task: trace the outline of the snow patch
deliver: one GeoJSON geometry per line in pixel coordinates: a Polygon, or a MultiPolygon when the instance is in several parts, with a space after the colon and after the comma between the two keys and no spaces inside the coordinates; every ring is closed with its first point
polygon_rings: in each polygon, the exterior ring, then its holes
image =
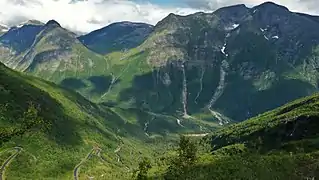
{"type": "Polygon", "coordinates": [[[234,24],[230,26],[228,26],[224,29],[227,31],[230,31],[235,29],[240,25],[238,24],[234,24]]]}
{"type": "Polygon", "coordinates": [[[177,124],[182,127],[185,127],[181,124],[181,120],[180,119],[176,119],[177,124]]]}
{"type": "Polygon", "coordinates": [[[275,39],[279,39],[279,36],[274,36],[271,38],[275,39]]]}
{"type": "Polygon", "coordinates": [[[256,9],[252,12],[255,13],[257,12],[257,9],[256,9]]]}
{"type": "Polygon", "coordinates": [[[232,25],[233,29],[235,29],[240,25],[238,24],[234,24],[232,25]]]}
{"type": "Polygon", "coordinates": [[[264,35],[264,37],[267,41],[268,40],[270,39],[268,37],[264,35]]]}
{"type": "Polygon", "coordinates": [[[264,28],[260,28],[260,29],[262,32],[267,31],[267,28],[263,29],[264,28]]]}
{"type": "Polygon", "coordinates": [[[226,49],[227,44],[226,42],[222,48],[221,47],[221,52],[227,57],[228,57],[228,53],[227,55],[225,51],[226,49]]]}
{"type": "Polygon", "coordinates": [[[221,52],[224,54],[225,54],[226,44],[223,44],[225,45],[221,48],[221,52]]]}

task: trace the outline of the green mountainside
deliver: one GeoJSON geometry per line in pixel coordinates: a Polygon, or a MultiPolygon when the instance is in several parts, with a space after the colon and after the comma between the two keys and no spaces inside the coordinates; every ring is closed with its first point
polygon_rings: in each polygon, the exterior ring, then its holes
{"type": "Polygon", "coordinates": [[[195,179],[199,180],[218,179],[258,179],[262,180],[271,179],[294,179],[298,180],[303,179],[315,179],[319,178],[319,140],[318,142],[319,134],[318,128],[319,124],[319,93],[311,96],[294,101],[274,110],[265,113],[240,123],[231,125],[215,132],[207,136],[200,140],[196,139],[190,141],[182,137],[177,153],[168,153],[156,164],[152,164],[153,166],[149,173],[149,177],[157,177],[154,179],[195,179]],[[201,142],[197,144],[194,142],[201,142]]]}
{"type": "MultiPolygon", "coordinates": [[[[78,94],[37,78],[20,74],[10,70],[0,63],[0,123],[1,127],[0,134],[0,158],[3,163],[13,155],[14,159],[10,161],[8,165],[3,164],[5,169],[1,171],[7,179],[31,179],[35,178],[58,179],[70,179],[75,168],[93,148],[91,156],[95,155],[93,160],[84,161],[78,177],[93,176],[105,176],[101,179],[120,178],[127,179],[140,156],[150,156],[170,147],[169,143],[175,141],[177,133],[191,133],[199,129],[194,122],[185,122],[183,128],[176,122],[176,118],[167,116],[158,116],[140,110],[130,109],[109,108],[105,106],[92,103],[78,94]],[[125,176],[120,174],[126,172],[125,176]]],[[[203,127],[210,127],[203,123],[203,127]]]]}
{"type": "Polygon", "coordinates": [[[291,12],[285,8],[272,3],[266,3],[250,8],[240,5],[222,8],[212,13],[198,13],[186,16],[180,16],[171,14],[156,25],[153,32],[142,45],[127,52],[116,52],[108,54],[107,58],[111,65],[111,70],[106,72],[112,77],[111,86],[101,97],[101,102],[110,101],[122,104],[128,103],[132,106],[145,108],[157,113],[174,114],[178,116],[188,118],[193,117],[197,118],[208,117],[206,120],[222,124],[226,124],[232,120],[241,121],[282,105],[290,101],[313,93],[318,91],[318,64],[319,24],[310,17],[291,12]]]}

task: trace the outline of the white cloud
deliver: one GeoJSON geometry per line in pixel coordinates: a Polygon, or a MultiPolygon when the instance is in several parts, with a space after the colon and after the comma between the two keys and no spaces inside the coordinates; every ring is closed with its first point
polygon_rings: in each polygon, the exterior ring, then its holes
{"type": "MultiPolygon", "coordinates": [[[[250,7],[257,5],[270,0],[197,0],[199,1],[193,0],[184,0],[184,2],[188,4],[191,7],[199,9],[204,9],[215,10],[218,8],[231,5],[238,4],[244,4],[250,7]]],[[[272,2],[288,7],[291,11],[302,12],[312,14],[319,14],[319,11],[318,0],[272,0],[272,2]]]]}
{"type": "Polygon", "coordinates": [[[71,0],[0,0],[0,23],[12,25],[29,19],[36,19],[45,22],[51,19],[57,20],[61,25],[74,31],[87,32],[95,29],[100,28],[113,22],[124,21],[144,22],[152,24],[156,24],[160,20],[166,16],[171,12],[179,14],[187,14],[196,12],[196,9],[188,8],[163,7],[148,3],[139,4],[128,0],[97,0],[79,1],[74,3],[70,3],[71,0]]]}
{"type": "MultiPolygon", "coordinates": [[[[146,0],[137,2],[133,2],[132,0],[75,0],[71,3],[72,0],[0,0],[0,23],[11,25],[16,24],[29,19],[36,19],[45,22],[51,19],[55,19],[63,26],[74,31],[83,32],[88,32],[102,27],[114,22],[123,21],[146,22],[146,23],[155,24],[171,12],[182,15],[193,13],[197,11],[204,10],[211,11],[224,6],[242,3],[252,6],[264,2],[264,0],[182,0],[184,7],[163,6],[147,3],[146,0]]],[[[319,14],[319,7],[316,5],[318,0],[275,0],[276,3],[287,6],[289,10],[315,14],[319,14]]]]}

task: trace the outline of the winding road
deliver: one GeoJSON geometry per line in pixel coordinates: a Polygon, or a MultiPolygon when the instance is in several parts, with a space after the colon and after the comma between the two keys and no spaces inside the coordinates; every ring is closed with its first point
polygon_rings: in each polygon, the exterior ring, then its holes
{"type": "Polygon", "coordinates": [[[81,165],[85,162],[90,159],[95,152],[98,154],[100,153],[101,149],[99,148],[94,147],[81,162],[75,167],[73,172],[74,178],[74,180],[78,180],[78,176],[81,165]]]}
{"type": "Polygon", "coordinates": [[[14,147],[13,149],[17,151],[13,154],[7,159],[6,160],[2,165],[0,169],[0,180],[3,180],[4,179],[4,175],[6,166],[8,166],[11,161],[24,149],[20,147],[14,147]]]}

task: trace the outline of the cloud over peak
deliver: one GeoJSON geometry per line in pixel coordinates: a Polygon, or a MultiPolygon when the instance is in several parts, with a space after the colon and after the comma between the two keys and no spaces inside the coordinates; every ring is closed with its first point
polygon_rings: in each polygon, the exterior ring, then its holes
{"type": "Polygon", "coordinates": [[[187,14],[196,12],[198,9],[171,7],[163,7],[159,5],[148,3],[139,3],[127,0],[52,0],[0,0],[0,23],[11,25],[14,25],[30,19],[36,19],[45,22],[51,19],[55,19],[63,26],[72,30],[82,32],[88,32],[114,22],[123,21],[145,22],[146,23],[154,24],[171,12],[179,14],[187,14]]]}
{"type": "MultiPolygon", "coordinates": [[[[51,19],[54,19],[59,22],[62,26],[77,32],[88,32],[102,27],[114,22],[123,21],[145,22],[153,25],[170,13],[184,15],[200,11],[212,11],[224,6],[236,4],[245,4],[248,6],[253,6],[264,2],[264,0],[172,0],[170,1],[152,0],[72,0],[0,0],[0,23],[10,25],[14,25],[30,19],[36,19],[45,22],[51,19]]],[[[318,3],[317,0],[275,0],[276,3],[287,6],[290,10],[308,13],[319,14],[319,7],[315,5],[318,3]]]]}

